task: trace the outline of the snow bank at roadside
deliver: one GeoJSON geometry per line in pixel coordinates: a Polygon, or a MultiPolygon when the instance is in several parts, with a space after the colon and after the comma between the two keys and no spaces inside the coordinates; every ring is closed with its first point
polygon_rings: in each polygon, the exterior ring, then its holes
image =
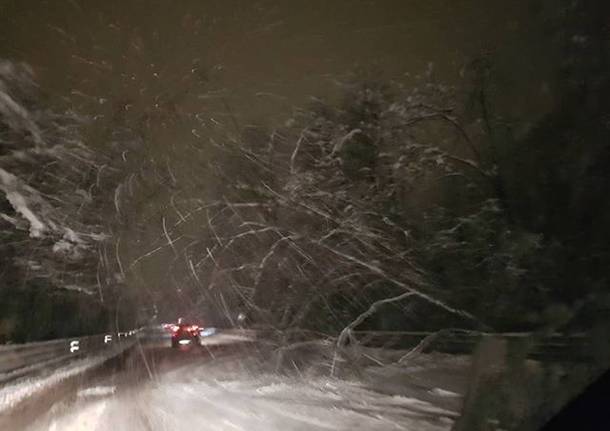
{"type": "Polygon", "coordinates": [[[110,352],[75,360],[66,365],[59,368],[50,370],[43,375],[32,378],[24,378],[0,388],[0,413],[10,410],[26,399],[46,390],[50,389],[69,378],[73,377],[99,366],[109,359],[121,353],[128,346],[122,346],[110,352]]]}

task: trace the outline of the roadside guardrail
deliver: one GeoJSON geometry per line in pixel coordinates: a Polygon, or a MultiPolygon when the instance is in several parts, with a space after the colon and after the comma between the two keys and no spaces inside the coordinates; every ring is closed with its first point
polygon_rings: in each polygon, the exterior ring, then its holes
{"type": "Polygon", "coordinates": [[[122,347],[135,341],[135,335],[142,329],[135,329],[124,332],[100,334],[89,336],[68,338],[46,341],[17,344],[0,345],[0,385],[8,383],[17,379],[35,374],[40,371],[52,369],[63,365],[73,360],[82,358],[88,355],[99,353],[106,353],[113,350],[117,350],[118,344],[122,347]]]}

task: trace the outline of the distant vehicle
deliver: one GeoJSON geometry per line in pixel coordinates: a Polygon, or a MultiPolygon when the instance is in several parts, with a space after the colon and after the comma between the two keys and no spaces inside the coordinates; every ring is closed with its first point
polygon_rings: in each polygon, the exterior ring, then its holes
{"type": "Polygon", "coordinates": [[[183,318],[179,319],[177,324],[170,324],[164,327],[168,328],[171,333],[171,342],[172,348],[178,348],[182,346],[199,346],[199,339],[201,328],[197,324],[186,323],[183,318]]]}

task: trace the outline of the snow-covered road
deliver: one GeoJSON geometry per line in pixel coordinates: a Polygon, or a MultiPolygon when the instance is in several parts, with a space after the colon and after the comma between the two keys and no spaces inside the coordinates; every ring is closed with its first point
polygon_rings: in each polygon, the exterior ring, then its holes
{"type": "Polygon", "coordinates": [[[224,367],[208,366],[191,367],[166,373],[155,382],[150,382],[134,390],[117,391],[115,386],[99,386],[82,390],[74,404],[56,408],[32,429],[72,431],[99,430],[264,430],[442,430],[449,429],[456,412],[434,406],[429,402],[410,397],[385,395],[370,390],[356,382],[340,381],[321,378],[313,380],[289,379],[271,375],[255,377],[238,373],[238,363],[227,362],[224,367]]]}
{"type": "MultiPolygon", "coordinates": [[[[297,430],[449,430],[462,402],[458,387],[443,385],[440,369],[462,372],[465,364],[440,365],[446,358],[434,362],[421,361],[407,370],[370,369],[371,375],[377,374],[377,386],[365,379],[340,379],[313,374],[288,376],[267,372],[259,367],[257,355],[244,354],[249,350],[227,351],[216,347],[217,351],[202,349],[201,353],[171,351],[158,349],[161,355],[147,357],[146,363],[134,362],[138,367],[80,387],[77,396],[57,403],[28,428],[33,431],[120,430],[238,430],[250,431],[297,430]],[[154,377],[133,379],[132,374],[154,377]],[[427,377],[431,374],[439,374],[438,380],[427,377]],[[393,382],[398,390],[391,388],[388,382],[393,382]]],[[[219,343],[222,338],[216,338],[212,343],[219,343]]]]}

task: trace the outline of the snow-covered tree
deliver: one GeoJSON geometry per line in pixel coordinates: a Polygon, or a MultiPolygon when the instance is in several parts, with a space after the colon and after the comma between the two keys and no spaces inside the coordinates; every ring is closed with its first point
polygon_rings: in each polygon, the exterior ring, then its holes
{"type": "MultiPolygon", "coordinates": [[[[79,129],[82,119],[68,110],[61,112],[47,108],[34,80],[32,71],[25,65],[4,61],[0,63],[0,227],[2,266],[0,273],[3,297],[14,296],[36,284],[41,291],[52,287],[56,292],[64,291],[65,295],[90,296],[96,301],[104,301],[99,268],[99,253],[105,241],[109,238],[103,216],[98,210],[103,159],[95,153],[81,140],[79,129]]],[[[8,319],[10,312],[5,312],[4,317],[8,319]]]]}

